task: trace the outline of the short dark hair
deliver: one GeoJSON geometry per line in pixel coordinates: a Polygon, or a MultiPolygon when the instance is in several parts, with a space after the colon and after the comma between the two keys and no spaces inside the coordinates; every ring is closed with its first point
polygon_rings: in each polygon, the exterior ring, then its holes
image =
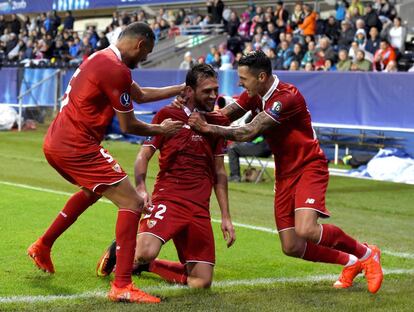
{"type": "Polygon", "coordinates": [[[217,78],[217,74],[212,66],[207,64],[197,64],[191,68],[187,73],[186,78],[186,85],[191,87],[192,89],[196,89],[196,88],[198,84],[198,80],[201,78],[217,78]]]}
{"type": "Polygon", "coordinates": [[[120,33],[118,39],[121,39],[127,37],[132,37],[134,38],[138,36],[141,36],[145,38],[149,39],[153,41],[155,40],[155,36],[154,33],[148,24],[141,22],[134,22],[130,24],[120,33]]]}
{"type": "Polygon", "coordinates": [[[258,74],[261,72],[265,72],[267,75],[271,76],[272,74],[272,68],[270,59],[269,59],[263,51],[259,50],[257,50],[249,53],[241,58],[238,63],[238,66],[246,66],[250,69],[249,70],[258,74]]]}

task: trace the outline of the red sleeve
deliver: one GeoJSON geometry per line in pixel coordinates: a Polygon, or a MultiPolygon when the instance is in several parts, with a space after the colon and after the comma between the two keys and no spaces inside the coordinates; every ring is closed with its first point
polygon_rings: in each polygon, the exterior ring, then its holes
{"type": "MultiPolygon", "coordinates": [[[[155,149],[160,149],[160,148],[162,145],[164,136],[162,135],[157,135],[155,136],[151,136],[147,137],[143,144],[143,146],[150,146],[154,148],[155,149]]],[[[154,124],[160,124],[165,118],[163,115],[162,111],[159,111],[153,118],[151,123],[154,124]]]]}
{"type": "Polygon", "coordinates": [[[216,143],[215,150],[213,152],[215,156],[222,156],[226,154],[226,152],[225,147],[226,147],[225,143],[225,139],[223,137],[219,137],[217,140],[217,145],[216,143]]]}
{"type": "Polygon", "coordinates": [[[131,72],[125,68],[114,67],[114,71],[109,69],[108,70],[107,74],[102,77],[98,77],[100,80],[100,88],[109,99],[112,106],[116,111],[121,112],[129,112],[133,110],[133,106],[130,94],[131,94],[131,84],[132,86],[131,72]]]}
{"type": "Polygon", "coordinates": [[[244,91],[238,98],[235,102],[238,105],[247,112],[248,111],[253,111],[257,108],[258,102],[259,101],[260,103],[260,98],[257,96],[250,97],[247,92],[248,91],[244,91]]]}

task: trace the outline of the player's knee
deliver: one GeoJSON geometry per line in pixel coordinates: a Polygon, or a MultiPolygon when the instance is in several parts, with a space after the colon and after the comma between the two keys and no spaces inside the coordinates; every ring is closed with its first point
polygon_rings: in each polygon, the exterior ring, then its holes
{"type": "Polygon", "coordinates": [[[187,280],[187,284],[190,288],[194,288],[205,289],[210,288],[212,283],[212,279],[210,278],[191,277],[189,276],[187,280]]]}
{"type": "Polygon", "coordinates": [[[285,255],[292,257],[300,257],[303,251],[302,251],[296,243],[284,243],[286,244],[282,244],[282,250],[285,255]]]}
{"type": "Polygon", "coordinates": [[[309,240],[314,241],[319,235],[318,236],[319,227],[315,226],[312,224],[305,224],[301,225],[295,226],[295,231],[297,236],[306,240],[309,240]]]}
{"type": "Polygon", "coordinates": [[[152,245],[144,242],[137,245],[135,255],[135,259],[141,264],[149,263],[157,257],[159,252],[159,249],[152,245]]]}

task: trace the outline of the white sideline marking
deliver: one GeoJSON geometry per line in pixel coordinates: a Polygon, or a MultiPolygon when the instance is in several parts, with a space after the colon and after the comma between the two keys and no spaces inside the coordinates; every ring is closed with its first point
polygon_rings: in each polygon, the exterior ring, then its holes
{"type": "MultiPolygon", "coordinates": [[[[234,286],[254,286],[274,284],[289,284],[309,282],[332,281],[336,280],[337,275],[329,274],[324,275],[317,275],[305,277],[300,277],[262,278],[247,280],[230,280],[214,282],[213,283],[212,287],[217,288],[226,288],[234,286]]],[[[72,295],[60,295],[38,296],[22,296],[0,297],[0,303],[25,303],[48,302],[58,300],[89,299],[92,298],[102,298],[106,297],[106,292],[99,290],[72,295]]],[[[145,287],[141,289],[148,292],[158,292],[160,291],[185,289],[189,287],[179,285],[162,285],[160,286],[145,287]]],[[[414,269],[391,269],[387,270],[384,270],[384,275],[395,275],[414,274],[414,269]]]]}
{"type": "MultiPolygon", "coordinates": [[[[0,181],[0,184],[2,184],[10,186],[23,188],[32,190],[44,192],[61,195],[70,196],[74,194],[72,193],[62,191],[58,191],[50,189],[38,187],[22,184],[3,181],[0,181]]],[[[278,234],[276,230],[269,228],[258,226],[251,225],[235,222],[233,222],[233,225],[244,228],[264,232],[274,234],[278,234]]],[[[381,250],[382,254],[384,254],[395,257],[409,259],[414,259],[414,254],[410,253],[401,252],[397,252],[386,250],[381,250]]],[[[113,204],[109,200],[105,199],[100,199],[101,202],[113,204]]],[[[221,223],[221,220],[216,219],[212,219],[212,222],[221,223]]]]}

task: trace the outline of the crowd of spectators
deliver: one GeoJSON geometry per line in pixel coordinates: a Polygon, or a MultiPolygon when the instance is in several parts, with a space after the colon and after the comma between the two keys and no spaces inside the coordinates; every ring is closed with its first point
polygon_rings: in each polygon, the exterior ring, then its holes
{"type": "Polygon", "coordinates": [[[275,6],[265,7],[250,5],[248,9],[239,15],[236,11],[230,11],[228,17],[223,16],[227,31],[230,37],[227,43],[226,55],[222,54],[219,47],[211,46],[205,62],[222,69],[222,65],[229,60],[228,51],[231,51],[234,68],[241,56],[253,50],[261,49],[270,57],[274,70],[335,71],[376,71],[393,72],[398,70],[397,60],[404,55],[407,32],[393,5],[387,0],[377,0],[373,3],[362,4],[359,0],[353,0],[350,4],[345,0],[337,0],[334,14],[325,19],[321,18],[320,14],[314,11],[312,5],[297,2],[291,11],[286,10],[283,2],[279,1],[275,6]]]}
{"type": "Polygon", "coordinates": [[[69,10],[60,17],[56,11],[47,12],[32,18],[26,17],[23,21],[13,14],[6,19],[0,15],[0,61],[10,64],[31,66],[36,65],[77,66],[92,53],[103,48],[114,42],[125,25],[135,21],[148,22],[154,31],[157,40],[191,32],[192,26],[202,30],[211,25],[222,24],[228,35],[228,40],[217,46],[210,46],[210,50],[194,59],[190,52],[186,53],[180,68],[188,68],[197,63],[204,62],[222,70],[235,68],[241,56],[253,50],[261,49],[269,56],[274,70],[373,71],[397,71],[397,60],[404,52],[407,32],[396,12],[395,7],[387,0],[377,0],[373,3],[362,4],[359,0],[354,0],[350,3],[345,0],[337,0],[334,14],[325,19],[308,4],[297,2],[290,11],[286,9],[284,3],[280,1],[274,6],[263,7],[250,4],[245,11],[240,14],[228,7],[220,0],[207,1],[207,12],[203,15],[193,11],[160,9],[155,16],[148,16],[142,9],[134,13],[114,11],[110,25],[103,31],[97,31],[93,25],[81,32],[73,32],[74,18],[69,10]]]}

